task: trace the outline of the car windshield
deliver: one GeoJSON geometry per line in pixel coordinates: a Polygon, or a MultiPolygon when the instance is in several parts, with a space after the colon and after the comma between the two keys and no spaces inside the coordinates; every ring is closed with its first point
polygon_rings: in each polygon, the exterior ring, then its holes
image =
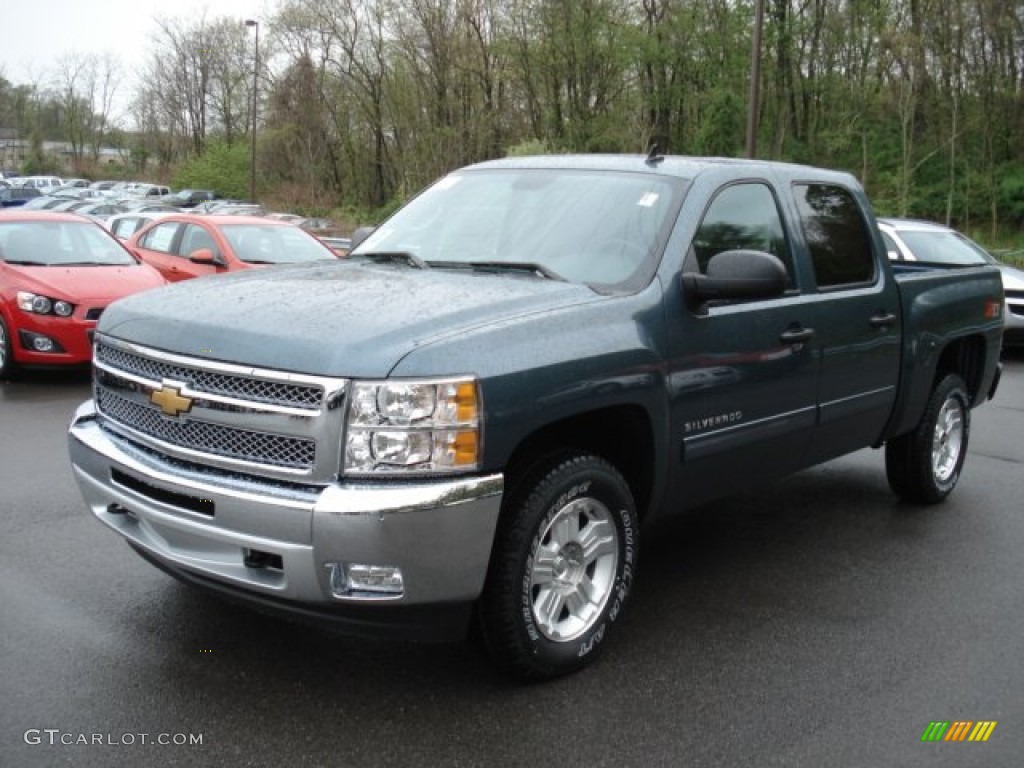
{"type": "Polygon", "coordinates": [[[648,280],[653,273],[658,244],[667,236],[686,185],[682,179],[653,174],[565,169],[488,169],[459,171],[440,180],[389,219],[350,255],[357,256],[404,254],[407,262],[431,267],[509,269],[591,285],[625,287],[648,280]]]}
{"type": "Polygon", "coordinates": [[[14,221],[0,223],[0,259],[11,264],[39,266],[92,265],[133,265],[137,263],[127,251],[111,236],[96,224],[86,221],[14,221]]]}
{"type": "Polygon", "coordinates": [[[973,265],[991,263],[991,258],[985,250],[964,236],[952,231],[926,230],[900,230],[899,234],[917,261],[957,265],[973,265]]]}
{"type": "Polygon", "coordinates": [[[334,253],[323,244],[297,227],[288,225],[232,224],[220,225],[220,230],[228,241],[236,257],[243,262],[258,264],[282,264],[303,262],[335,258],[334,253]]]}

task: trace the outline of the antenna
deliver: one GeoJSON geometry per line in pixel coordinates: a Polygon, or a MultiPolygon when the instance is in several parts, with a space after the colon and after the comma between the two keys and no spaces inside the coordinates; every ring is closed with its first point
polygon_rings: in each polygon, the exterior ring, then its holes
{"type": "Polygon", "coordinates": [[[664,155],[660,153],[659,148],[657,143],[652,143],[649,149],[648,154],[645,160],[645,163],[652,166],[661,162],[665,159],[664,155]]]}

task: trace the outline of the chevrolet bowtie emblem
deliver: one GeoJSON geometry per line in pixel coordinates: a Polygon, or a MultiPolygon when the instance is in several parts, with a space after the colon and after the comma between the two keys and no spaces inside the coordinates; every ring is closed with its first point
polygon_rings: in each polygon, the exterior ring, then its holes
{"type": "Polygon", "coordinates": [[[174,417],[189,412],[193,404],[193,399],[181,395],[181,386],[176,386],[165,383],[158,389],[151,392],[149,398],[152,403],[158,406],[164,414],[174,417]]]}

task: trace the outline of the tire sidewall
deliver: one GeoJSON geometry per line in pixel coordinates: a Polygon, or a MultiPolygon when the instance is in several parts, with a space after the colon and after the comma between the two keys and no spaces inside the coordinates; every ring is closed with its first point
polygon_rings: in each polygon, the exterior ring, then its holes
{"type": "Polygon", "coordinates": [[[576,473],[571,482],[554,484],[545,496],[548,500],[530,538],[523,564],[519,605],[523,619],[523,628],[528,643],[539,660],[552,662],[558,666],[586,663],[605,638],[609,625],[616,621],[632,588],[635,574],[637,536],[631,500],[620,479],[621,488],[611,481],[606,468],[603,472],[592,471],[576,473]],[[617,533],[618,553],[615,576],[611,592],[598,618],[590,628],[580,636],[570,641],[560,642],[547,639],[537,626],[532,607],[532,592],[530,578],[534,555],[538,551],[543,533],[554,518],[567,504],[584,497],[591,497],[604,504],[611,514],[617,533]]]}
{"type": "Polygon", "coordinates": [[[575,671],[593,662],[604,645],[612,625],[620,618],[637,576],[639,529],[634,500],[628,484],[614,466],[596,455],[569,453],[551,455],[520,477],[507,496],[480,610],[482,637],[493,660],[513,676],[526,680],[548,679],[575,671]],[[545,531],[566,504],[589,496],[606,507],[617,537],[617,558],[610,591],[600,612],[583,633],[567,642],[546,638],[534,616],[531,583],[534,560],[545,531]]]}
{"type": "Polygon", "coordinates": [[[937,498],[944,498],[956,487],[965,461],[968,448],[970,429],[970,401],[966,386],[959,376],[951,375],[943,379],[935,390],[929,411],[929,417],[925,426],[926,430],[922,435],[922,460],[927,460],[927,477],[937,498]],[[931,451],[938,419],[946,402],[952,399],[957,400],[962,415],[962,429],[961,444],[955,467],[948,479],[941,481],[936,475],[931,458],[931,451]]]}
{"type": "Polygon", "coordinates": [[[0,333],[2,333],[6,343],[3,359],[0,359],[0,379],[9,378],[13,376],[16,366],[14,360],[14,342],[9,329],[2,315],[0,315],[0,333]]]}

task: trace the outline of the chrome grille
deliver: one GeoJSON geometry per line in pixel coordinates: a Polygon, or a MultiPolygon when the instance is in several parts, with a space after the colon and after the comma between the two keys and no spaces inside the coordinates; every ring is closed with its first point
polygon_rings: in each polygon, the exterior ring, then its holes
{"type": "Polygon", "coordinates": [[[114,422],[170,444],[203,453],[221,456],[234,460],[306,471],[312,469],[315,459],[315,442],[309,439],[277,435],[196,421],[179,421],[163,417],[154,409],[140,405],[100,387],[96,393],[97,406],[102,413],[114,422]]]}
{"type": "Polygon", "coordinates": [[[159,382],[165,379],[186,383],[193,390],[256,402],[310,410],[318,409],[323,399],[323,388],[313,385],[287,383],[205,370],[141,356],[100,342],[96,351],[96,357],[99,361],[119,370],[159,382]]]}

